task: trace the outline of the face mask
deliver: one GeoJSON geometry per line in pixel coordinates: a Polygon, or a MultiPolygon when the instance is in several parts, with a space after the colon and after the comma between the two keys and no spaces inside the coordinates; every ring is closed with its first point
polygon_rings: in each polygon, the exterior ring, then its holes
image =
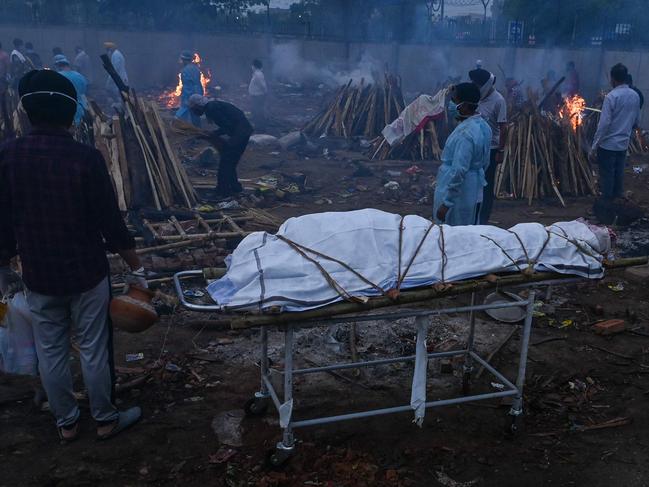
{"type": "Polygon", "coordinates": [[[457,120],[462,120],[466,118],[466,117],[459,112],[459,107],[463,105],[465,103],[463,102],[457,104],[451,100],[449,103],[448,108],[448,112],[450,117],[457,120]]]}
{"type": "Polygon", "coordinates": [[[78,101],[68,95],[65,94],[60,92],[50,91],[36,91],[34,92],[28,93],[24,95],[20,98],[20,102],[22,103],[23,99],[30,96],[35,95],[39,95],[60,96],[66,98],[70,101],[77,105],[78,101]]]}

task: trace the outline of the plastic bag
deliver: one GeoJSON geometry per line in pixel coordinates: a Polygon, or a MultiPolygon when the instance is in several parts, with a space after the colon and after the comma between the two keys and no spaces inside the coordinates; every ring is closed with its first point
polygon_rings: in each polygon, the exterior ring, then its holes
{"type": "Polygon", "coordinates": [[[19,292],[8,303],[8,310],[4,320],[3,325],[0,329],[0,370],[8,373],[37,376],[38,370],[38,362],[36,354],[31,317],[24,293],[19,292]]]}

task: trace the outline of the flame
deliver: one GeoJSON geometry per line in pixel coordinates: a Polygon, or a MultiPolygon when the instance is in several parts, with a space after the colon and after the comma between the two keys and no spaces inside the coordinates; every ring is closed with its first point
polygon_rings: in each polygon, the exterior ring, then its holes
{"type": "Polygon", "coordinates": [[[206,71],[201,70],[201,76],[200,81],[203,88],[203,92],[204,96],[208,96],[208,86],[211,81],[211,72],[208,68],[206,71]]]}
{"type": "Polygon", "coordinates": [[[559,114],[560,118],[569,120],[569,121],[572,126],[573,130],[577,131],[577,127],[581,125],[583,121],[583,112],[586,107],[586,102],[580,95],[576,94],[571,97],[566,97],[563,104],[560,109],[559,114]]]}
{"type": "MultiPolygon", "coordinates": [[[[180,72],[178,74],[178,81],[176,87],[165,92],[159,97],[159,101],[166,107],[171,109],[177,107],[179,104],[183,86],[180,72]]],[[[192,62],[198,66],[201,72],[200,80],[203,90],[204,97],[208,95],[208,86],[211,82],[212,76],[211,71],[202,67],[202,57],[196,52],[192,61],[192,62]]]]}

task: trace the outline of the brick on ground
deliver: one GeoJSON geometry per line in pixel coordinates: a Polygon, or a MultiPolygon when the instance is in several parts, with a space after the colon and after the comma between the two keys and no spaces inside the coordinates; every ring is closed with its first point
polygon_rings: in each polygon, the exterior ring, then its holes
{"type": "Polygon", "coordinates": [[[600,335],[610,335],[623,332],[626,328],[624,320],[618,319],[612,319],[596,323],[593,327],[594,332],[600,335]]]}

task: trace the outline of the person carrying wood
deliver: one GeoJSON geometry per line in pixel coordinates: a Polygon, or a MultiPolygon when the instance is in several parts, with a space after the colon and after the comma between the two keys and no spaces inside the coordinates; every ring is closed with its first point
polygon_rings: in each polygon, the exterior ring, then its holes
{"type": "Polygon", "coordinates": [[[624,170],[627,152],[631,135],[635,126],[639,125],[640,111],[640,96],[627,84],[628,78],[628,71],[626,67],[618,62],[610,71],[611,84],[613,88],[606,96],[602,106],[602,110],[589,157],[590,161],[597,161],[599,166],[599,183],[602,200],[611,200],[624,196],[624,170]]]}
{"type": "Polygon", "coordinates": [[[218,130],[212,132],[209,139],[219,151],[220,159],[216,190],[217,197],[228,197],[242,192],[243,188],[239,182],[236,168],[245,150],[253,132],[253,128],[243,112],[235,106],[227,102],[216,100],[211,101],[202,95],[195,94],[190,97],[189,102],[190,109],[199,117],[204,114],[209,121],[218,126],[218,130]]]}
{"type": "Polygon", "coordinates": [[[68,79],[53,70],[33,70],[21,79],[18,89],[21,102],[33,127],[29,134],[6,143],[0,151],[0,289],[8,289],[18,278],[8,265],[15,256],[20,256],[27,303],[30,310],[41,379],[62,441],[72,441],[79,436],[80,411],[73,392],[73,379],[69,368],[71,331],[76,333],[84,382],[88,391],[91,414],[97,423],[98,439],[110,438],[139,420],[142,412],[138,406],[119,412],[112,401],[113,382],[112,330],[109,318],[110,287],[107,249],[119,253],[133,271],[130,279],[145,287],[144,270],[135,251],[135,243],[120,214],[111,180],[101,153],[96,149],[76,142],[69,133],[77,108],[76,90],[68,79]]]}
{"type": "Polygon", "coordinates": [[[496,167],[502,163],[507,137],[507,104],[504,98],[495,88],[495,75],[484,69],[476,69],[469,72],[469,78],[480,90],[480,99],[478,111],[488,124],[492,132],[490,162],[486,172],[486,179],[487,185],[484,190],[483,201],[480,207],[479,224],[487,225],[492,211],[494,196],[496,167]]]}
{"type": "Polygon", "coordinates": [[[433,216],[437,223],[445,223],[452,226],[476,224],[478,219],[478,209],[483,197],[483,189],[486,184],[485,171],[489,165],[492,134],[490,127],[477,111],[480,100],[480,89],[473,83],[460,83],[452,88],[448,114],[459,122],[447,140],[441,158],[442,164],[438,171],[434,197],[433,216]]]}

